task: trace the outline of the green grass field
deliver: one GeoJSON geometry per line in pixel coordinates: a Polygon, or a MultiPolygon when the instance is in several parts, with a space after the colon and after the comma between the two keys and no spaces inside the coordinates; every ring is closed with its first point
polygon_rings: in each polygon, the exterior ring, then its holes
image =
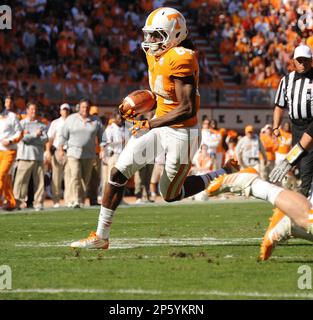
{"type": "Polygon", "coordinates": [[[54,211],[0,214],[0,265],[9,265],[12,270],[12,290],[0,290],[0,299],[285,299],[294,299],[313,298],[313,290],[298,290],[297,283],[299,277],[298,268],[304,264],[313,267],[312,246],[307,242],[292,240],[276,249],[271,260],[264,263],[257,263],[260,240],[268,223],[268,218],[271,214],[271,206],[263,202],[232,202],[120,208],[116,213],[111,233],[111,249],[104,251],[72,251],[67,245],[72,241],[83,237],[95,229],[98,217],[98,209],[54,211]]]}

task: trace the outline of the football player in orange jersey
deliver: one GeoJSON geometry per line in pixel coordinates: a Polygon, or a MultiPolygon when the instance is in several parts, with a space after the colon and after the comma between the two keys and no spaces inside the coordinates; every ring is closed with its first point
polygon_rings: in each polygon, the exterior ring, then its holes
{"type": "Polygon", "coordinates": [[[198,147],[200,136],[197,120],[197,114],[200,104],[200,97],[198,91],[198,62],[194,51],[184,46],[187,35],[186,21],[182,14],[177,10],[165,7],[154,10],[148,17],[143,30],[145,36],[141,46],[145,52],[148,64],[150,90],[157,96],[157,105],[154,117],[150,120],[135,121],[132,131],[133,135],[120,155],[118,160],[111,172],[109,181],[104,193],[99,218],[97,231],[91,233],[89,237],[72,243],[71,247],[78,248],[107,249],[109,245],[109,233],[114,213],[121,201],[125,185],[135,172],[143,167],[148,163],[153,163],[156,156],[164,151],[166,160],[164,170],[160,180],[160,191],[165,201],[170,202],[180,200],[203,191],[215,177],[235,170],[233,163],[217,171],[199,176],[187,176],[191,166],[191,162],[198,147]]]}

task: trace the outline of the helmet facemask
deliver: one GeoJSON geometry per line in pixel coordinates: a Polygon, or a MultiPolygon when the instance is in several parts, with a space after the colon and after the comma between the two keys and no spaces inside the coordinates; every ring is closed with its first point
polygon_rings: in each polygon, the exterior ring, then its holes
{"type": "Polygon", "coordinates": [[[146,53],[149,49],[149,53],[156,56],[160,55],[169,48],[169,35],[165,30],[161,28],[157,29],[153,29],[143,28],[144,36],[144,40],[142,43],[142,48],[146,53]],[[161,39],[158,41],[151,42],[152,38],[161,39]]]}

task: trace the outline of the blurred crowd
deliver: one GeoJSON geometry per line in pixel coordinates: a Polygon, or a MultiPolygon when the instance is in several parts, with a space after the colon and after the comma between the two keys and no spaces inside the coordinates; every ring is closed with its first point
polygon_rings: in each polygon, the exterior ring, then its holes
{"type": "MultiPolygon", "coordinates": [[[[209,43],[219,52],[222,64],[231,71],[237,84],[246,85],[252,87],[277,88],[280,78],[293,68],[291,59],[294,48],[303,41],[313,49],[313,2],[309,0],[225,0],[221,1],[213,0],[185,0],[184,4],[191,16],[197,24],[200,35],[208,39],[209,43]]],[[[204,70],[203,80],[214,82],[214,69],[207,63],[205,55],[203,65],[208,65],[204,70]]]]}
{"type": "MultiPolygon", "coordinates": [[[[3,93],[24,97],[24,107],[29,98],[39,95],[34,88],[27,88],[27,82],[17,84],[17,80],[33,78],[40,79],[48,79],[52,81],[64,80],[83,80],[114,84],[134,82],[138,83],[147,81],[146,64],[144,54],[141,48],[142,34],[141,29],[144,23],[146,14],[165,2],[161,0],[142,0],[138,1],[122,0],[71,0],[67,1],[57,0],[11,0],[10,4],[14,18],[13,29],[0,33],[0,80],[3,93]]],[[[23,101],[17,101],[21,105],[23,101]]]]}
{"type": "MultiPolygon", "coordinates": [[[[18,98],[16,104],[21,108],[25,107],[27,101],[36,98],[45,104],[44,93],[36,91],[36,87],[28,84],[24,79],[47,79],[53,82],[61,80],[86,80],[90,82],[115,84],[124,83],[146,83],[147,77],[145,57],[140,45],[142,40],[142,29],[147,13],[167,3],[163,0],[139,0],[135,1],[125,0],[71,0],[67,1],[55,0],[11,0],[10,4],[14,17],[13,30],[7,30],[0,33],[0,94],[13,94],[18,98]]],[[[306,29],[303,23],[299,24],[299,18],[306,14],[311,14],[313,5],[311,0],[225,0],[221,1],[211,0],[183,0],[180,4],[197,26],[199,35],[206,38],[209,44],[219,53],[222,64],[230,69],[236,83],[256,87],[267,87],[276,88],[280,77],[290,69],[290,56],[295,46],[302,40],[313,48],[312,28],[306,29]]],[[[217,67],[213,67],[204,51],[199,50],[202,83],[210,83],[216,85],[223,85],[217,67]]]]}

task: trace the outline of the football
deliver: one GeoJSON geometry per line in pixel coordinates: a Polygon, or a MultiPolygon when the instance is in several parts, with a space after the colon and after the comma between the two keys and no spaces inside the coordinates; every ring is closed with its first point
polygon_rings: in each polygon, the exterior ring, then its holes
{"type": "Polygon", "coordinates": [[[135,119],[139,116],[145,113],[149,112],[154,109],[156,102],[156,97],[151,91],[147,90],[136,90],[127,95],[123,100],[122,103],[119,108],[121,113],[125,119],[135,119]]]}

